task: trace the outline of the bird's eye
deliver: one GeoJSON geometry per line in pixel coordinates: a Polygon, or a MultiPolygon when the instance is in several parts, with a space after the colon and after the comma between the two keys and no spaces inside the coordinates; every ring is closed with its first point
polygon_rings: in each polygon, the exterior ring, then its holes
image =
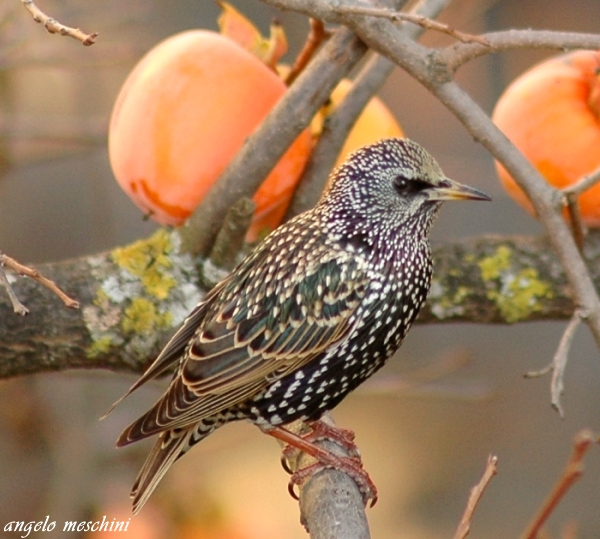
{"type": "Polygon", "coordinates": [[[413,194],[417,193],[430,186],[428,183],[420,180],[408,179],[402,176],[397,176],[394,180],[394,186],[397,192],[401,195],[406,195],[413,194]]]}

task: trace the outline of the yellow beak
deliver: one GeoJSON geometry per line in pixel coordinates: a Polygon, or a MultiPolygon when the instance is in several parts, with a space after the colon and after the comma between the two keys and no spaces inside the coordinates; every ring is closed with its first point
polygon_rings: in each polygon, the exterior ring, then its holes
{"type": "Polygon", "coordinates": [[[492,199],[490,196],[479,190],[472,187],[461,184],[445,177],[437,186],[428,189],[427,192],[430,200],[484,200],[488,201],[492,199]]]}

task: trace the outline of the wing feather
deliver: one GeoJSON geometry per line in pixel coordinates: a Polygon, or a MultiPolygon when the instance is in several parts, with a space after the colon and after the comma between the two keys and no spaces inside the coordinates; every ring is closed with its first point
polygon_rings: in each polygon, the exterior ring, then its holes
{"type": "Polygon", "coordinates": [[[155,372],[162,368],[166,358],[173,359],[179,353],[181,359],[178,371],[165,395],[143,416],[126,430],[118,442],[123,445],[168,429],[180,428],[233,407],[264,390],[274,381],[311,362],[341,342],[357,322],[357,309],[368,287],[364,261],[355,253],[327,249],[311,252],[304,249],[288,249],[286,261],[282,258],[276,232],[235,270],[192,314],[151,368],[155,372]]]}

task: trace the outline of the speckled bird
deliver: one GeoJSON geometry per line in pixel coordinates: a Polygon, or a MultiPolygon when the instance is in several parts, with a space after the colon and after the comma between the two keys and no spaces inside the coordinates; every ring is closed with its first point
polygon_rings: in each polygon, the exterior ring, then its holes
{"type": "Polygon", "coordinates": [[[398,349],[427,296],[433,269],[428,234],[443,200],[471,199],[490,200],[486,194],[448,179],[434,159],[418,144],[406,139],[386,139],[356,151],[332,173],[318,205],[277,228],[244,259],[223,281],[216,285],[194,309],[151,366],[131,388],[125,396],[149,380],[176,367],[168,389],[155,405],[121,434],[116,446],[123,446],[156,434],[160,436],[139,474],[132,491],[134,513],[140,509],[173,462],[208,435],[228,422],[244,419],[252,422],[268,433],[285,432],[285,425],[295,420],[316,420],[385,364],[391,355],[398,349]]]}

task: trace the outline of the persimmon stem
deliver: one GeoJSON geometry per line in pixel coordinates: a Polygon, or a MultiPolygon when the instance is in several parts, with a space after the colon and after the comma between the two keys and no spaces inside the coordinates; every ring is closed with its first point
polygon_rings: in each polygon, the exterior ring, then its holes
{"type": "Polygon", "coordinates": [[[302,49],[296,58],[289,72],[284,81],[286,86],[290,86],[302,71],[314,55],[316,51],[323,41],[329,37],[330,33],[326,31],[323,22],[317,19],[309,18],[310,30],[306,41],[302,49]]]}

